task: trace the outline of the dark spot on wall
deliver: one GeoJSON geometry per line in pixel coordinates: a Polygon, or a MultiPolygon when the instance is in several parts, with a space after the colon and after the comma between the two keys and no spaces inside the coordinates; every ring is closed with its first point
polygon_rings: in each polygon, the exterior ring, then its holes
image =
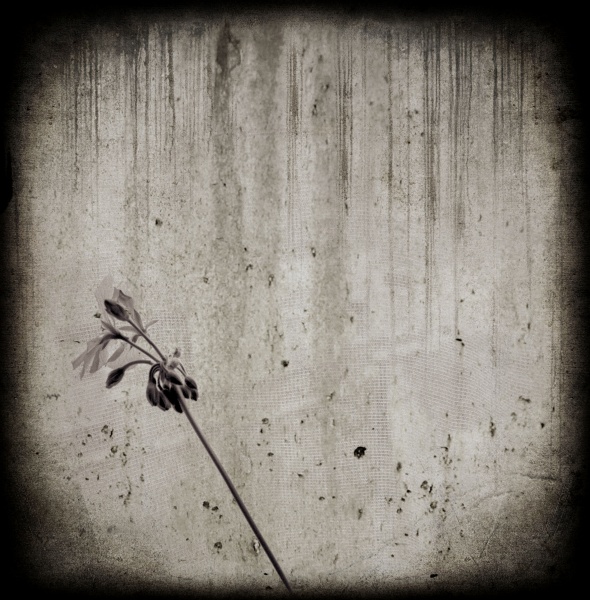
{"type": "Polygon", "coordinates": [[[530,403],[532,401],[528,398],[524,397],[522,396],[523,395],[519,396],[518,400],[526,403],[530,403]]]}
{"type": "Polygon", "coordinates": [[[269,424],[269,419],[267,418],[263,418],[262,421],[263,424],[269,424]]]}
{"type": "Polygon", "coordinates": [[[157,226],[161,226],[163,223],[161,219],[157,218],[155,220],[155,225],[157,226]]]}
{"type": "Polygon", "coordinates": [[[398,462],[396,466],[396,471],[399,472],[401,471],[402,467],[402,466],[401,462],[398,462]]]}
{"type": "Polygon", "coordinates": [[[545,423],[541,422],[540,424],[541,428],[544,428],[545,427],[545,423]]]}
{"type": "Polygon", "coordinates": [[[493,421],[490,421],[490,426],[489,428],[490,434],[493,438],[494,436],[496,431],[496,427],[493,421]]]}
{"type": "Polygon", "coordinates": [[[204,501],[203,503],[203,507],[208,509],[210,505],[208,501],[204,501]]]}
{"type": "Polygon", "coordinates": [[[354,450],[354,456],[360,459],[360,458],[364,456],[366,451],[366,447],[360,446],[354,450]]]}
{"type": "Polygon", "coordinates": [[[222,549],[222,543],[218,541],[214,545],[214,547],[218,550],[222,549]]]}
{"type": "Polygon", "coordinates": [[[430,578],[434,578],[438,576],[438,574],[434,573],[430,575],[430,578]]]}
{"type": "Polygon", "coordinates": [[[283,367],[287,367],[289,365],[289,361],[287,360],[282,360],[281,363],[283,367]]]}

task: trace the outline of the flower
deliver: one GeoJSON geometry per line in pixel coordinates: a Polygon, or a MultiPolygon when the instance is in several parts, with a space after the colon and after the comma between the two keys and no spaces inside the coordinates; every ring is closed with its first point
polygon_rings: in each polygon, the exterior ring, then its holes
{"type": "Polygon", "coordinates": [[[141,337],[141,332],[145,333],[150,326],[158,321],[152,320],[144,326],[140,314],[136,309],[132,298],[113,286],[113,279],[110,275],[105,277],[95,292],[95,296],[98,303],[98,312],[94,315],[100,319],[102,334],[87,343],[87,349],[72,362],[74,370],[82,364],[81,379],[87,373],[93,373],[106,365],[114,369],[121,367],[133,361],[144,359],[142,351],[127,343],[124,333],[132,333],[130,340],[136,345],[141,337]],[[121,320],[121,317],[128,317],[133,319],[140,331],[131,324],[120,326],[112,319],[121,320]]]}
{"type": "Polygon", "coordinates": [[[150,404],[165,410],[173,408],[178,412],[183,412],[180,398],[198,400],[198,391],[196,381],[188,376],[179,358],[181,353],[177,347],[171,357],[166,358],[147,334],[147,329],[157,321],[153,320],[144,325],[140,314],[135,306],[133,298],[114,286],[112,277],[107,275],[94,293],[100,310],[94,315],[100,319],[101,334],[87,343],[87,349],[71,362],[75,370],[82,364],[81,377],[87,373],[93,373],[104,366],[112,369],[107,377],[106,388],[112,388],[121,382],[128,368],[140,364],[151,364],[146,391],[146,396],[150,404]],[[148,349],[139,345],[143,339],[152,347],[148,349]],[[159,358],[152,354],[152,349],[158,354],[159,358]]]}
{"type": "Polygon", "coordinates": [[[150,365],[146,390],[146,398],[150,404],[166,411],[172,407],[176,412],[184,413],[227,485],[255,534],[260,541],[273,565],[289,591],[291,587],[280,567],[242,501],[237,490],[185,404],[184,399],[198,400],[198,391],[196,381],[188,376],[184,367],[180,361],[181,352],[178,348],[167,358],[150,338],[146,329],[156,321],[144,325],[132,298],[113,286],[112,277],[107,276],[94,293],[99,305],[99,311],[94,315],[101,320],[101,333],[87,343],[87,349],[71,362],[75,370],[82,364],[81,377],[87,372],[93,373],[104,366],[109,366],[111,370],[106,380],[106,387],[110,389],[121,382],[128,368],[140,364],[150,365]],[[142,339],[150,345],[149,349],[138,345],[142,339]],[[112,346],[119,346],[111,353],[112,346]]]}

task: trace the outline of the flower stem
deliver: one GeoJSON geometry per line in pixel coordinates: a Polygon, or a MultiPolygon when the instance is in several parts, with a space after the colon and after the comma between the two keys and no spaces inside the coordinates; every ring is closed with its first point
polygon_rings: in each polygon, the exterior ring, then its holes
{"type": "Polygon", "coordinates": [[[156,345],[145,332],[144,332],[132,321],[129,316],[126,320],[138,333],[140,335],[154,348],[159,355],[163,362],[166,362],[166,358],[156,345]]]}
{"type": "Polygon", "coordinates": [[[150,353],[148,351],[136,344],[131,340],[125,336],[122,336],[121,339],[125,341],[152,359],[155,363],[159,363],[160,361],[150,353]]]}
{"type": "Polygon", "coordinates": [[[189,411],[183,398],[180,395],[179,399],[182,409],[193,428],[230,490],[238,505],[253,531],[263,547],[267,555],[284,584],[289,592],[292,592],[291,586],[277,561],[269,547],[248,511],[232,481],[213,450],[207,441],[193,417],[189,411]]]}

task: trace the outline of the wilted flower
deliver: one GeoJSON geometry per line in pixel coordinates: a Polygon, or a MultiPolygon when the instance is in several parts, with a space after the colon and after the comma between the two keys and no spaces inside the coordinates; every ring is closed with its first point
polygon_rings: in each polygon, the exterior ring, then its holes
{"type": "Polygon", "coordinates": [[[120,383],[129,367],[139,364],[152,364],[149,374],[146,396],[151,405],[167,410],[172,407],[178,412],[182,412],[182,404],[178,398],[197,400],[198,393],[195,381],[186,375],[186,371],[179,360],[180,350],[176,348],[171,358],[167,360],[147,334],[147,328],[157,321],[151,321],[144,327],[141,316],[134,304],[133,298],[112,285],[112,277],[107,276],[94,294],[105,313],[100,322],[104,333],[88,342],[86,350],[71,363],[75,369],[82,364],[81,378],[86,372],[93,373],[105,365],[113,369],[107,377],[106,387],[111,388],[120,383]],[[112,341],[120,341],[119,346],[111,353],[108,348],[112,341]],[[138,344],[143,338],[152,348],[145,348],[138,344]],[[126,324],[120,325],[109,317],[126,324]],[[154,356],[151,351],[155,351],[158,357],[154,356]]]}
{"type": "Polygon", "coordinates": [[[93,373],[105,366],[112,368],[106,380],[106,388],[112,388],[121,382],[128,368],[141,364],[150,365],[146,390],[146,397],[150,405],[156,406],[165,411],[172,408],[179,413],[184,413],[228,486],[237,503],[288,590],[291,591],[289,583],[257,527],[248,512],[235,487],[186,406],[185,400],[197,400],[199,395],[196,381],[187,375],[186,371],[179,359],[181,354],[177,347],[170,358],[166,358],[147,333],[148,328],[157,321],[152,321],[144,325],[132,298],[113,286],[112,277],[108,276],[102,282],[95,293],[99,306],[99,311],[94,315],[100,319],[101,333],[87,343],[87,348],[72,363],[74,370],[82,365],[81,378],[87,373],[93,373]],[[144,342],[148,344],[149,348],[142,346],[144,342]]]}

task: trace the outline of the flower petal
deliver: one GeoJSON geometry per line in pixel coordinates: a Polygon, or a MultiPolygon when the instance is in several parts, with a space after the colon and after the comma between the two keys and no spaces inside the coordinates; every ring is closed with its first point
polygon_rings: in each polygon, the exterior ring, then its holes
{"type": "Polygon", "coordinates": [[[103,280],[95,292],[95,296],[97,300],[100,310],[103,310],[104,306],[104,300],[112,297],[114,289],[113,281],[113,277],[111,275],[107,275],[103,280]]]}
{"type": "Polygon", "coordinates": [[[115,350],[108,360],[107,363],[111,363],[117,360],[123,353],[128,346],[124,343],[121,343],[119,347],[115,350]]]}
{"type": "Polygon", "coordinates": [[[129,313],[133,314],[134,308],[134,302],[132,297],[127,295],[119,289],[115,288],[115,293],[113,296],[113,301],[127,309],[129,313]]]}

